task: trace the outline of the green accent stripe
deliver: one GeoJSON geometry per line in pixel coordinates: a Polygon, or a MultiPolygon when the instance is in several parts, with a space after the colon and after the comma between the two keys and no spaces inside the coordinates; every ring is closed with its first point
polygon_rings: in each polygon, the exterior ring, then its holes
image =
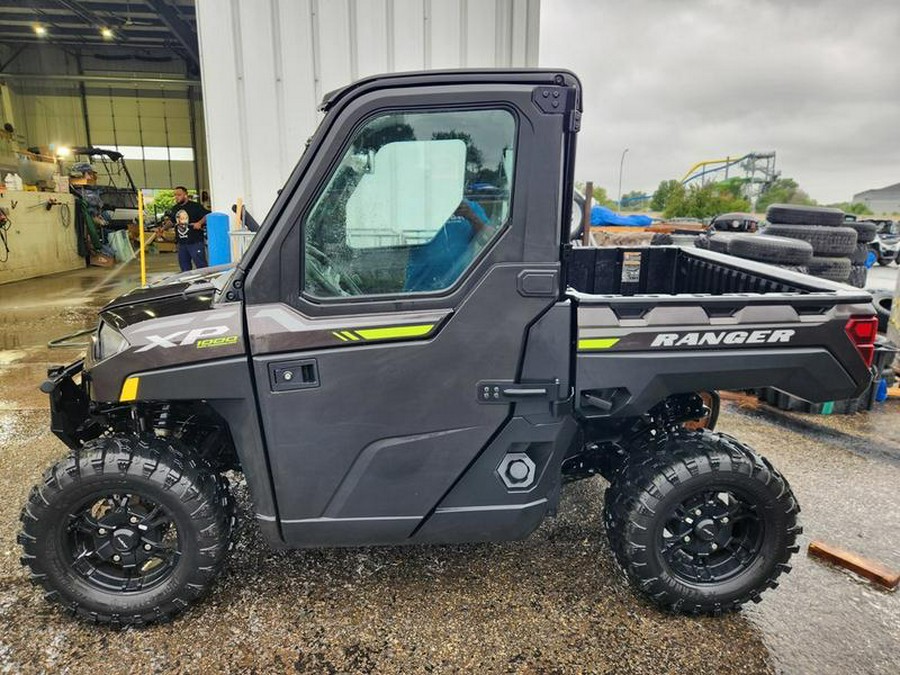
{"type": "Polygon", "coordinates": [[[422,324],[420,325],[411,325],[364,329],[357,329],[355,332],[363,338],[367,340],[377,340],[403,338],[421,337],[430,333],[434,329],[434,324],[422,324]]]}
{"type": "Polygon", "coordinates": [[[343,331],[342,334],[345,338],[351,341],[358,341],[361,339],[351,331],[343,331]]]}
{"type": "Polygon", "coordinates": [[[345,337],[338,332],[335,331],[331,333],[336,337],[345,342],[348,341],[345,337]]]}
{"type": "Polygon", "coordinates": [[[611,348],[619,342],[620,338],[590,338],[586,339],[578,339],[578,350],[599,350],[611,348]]]}

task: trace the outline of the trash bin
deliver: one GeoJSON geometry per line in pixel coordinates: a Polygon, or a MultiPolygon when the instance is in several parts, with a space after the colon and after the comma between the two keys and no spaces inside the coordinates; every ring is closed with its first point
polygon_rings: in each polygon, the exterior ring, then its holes
{"type": "Polygon", "coordinates": [[[227,213],[213,212],[208,215],[206,219],[208,251],[208,265],[213,266],[231,263],[230,239],[229,235],[230,219],[227,213]]]}

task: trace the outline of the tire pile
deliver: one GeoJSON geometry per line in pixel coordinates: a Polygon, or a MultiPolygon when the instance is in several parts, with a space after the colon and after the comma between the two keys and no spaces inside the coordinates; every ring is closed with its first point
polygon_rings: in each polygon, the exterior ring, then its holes
{"type": "Polygon", "coordinates": [[[865,263],[868,255],[868,244],[876,237],[876,224],[867,221],[845,222],[841,209],[783,204],[772,204],[767,211],[767,219],[770,224],[765,229],[765,234],[806,242],[813,248],[813,254],[807,265],[809,274],[822,278],[845,283],[861,288],[865,286],[867,271],[865,263]]]}
{"type": "Polygon", "coordinates": [[[738,234],[718,232],[710,235],[701,235],[695,243],[697,247],[765,263],[788,270],[806,274],[810,273],[809,265],[814,256],[813,246],[807,242],[781,236],[773,236],[765,234],[738,234]]]}
{"type": "Polygon", "coordinates": [[[863,288],[866,284],[868,245],[876,237],[876,224],[867,221],[845,222],[843,213],[840,209],[786,204],[773,204],[768,208],[766,217],[769,223],[762,234],[741,234],[719,233],[698,238],[696,246],[770,264],[787,269],[863,288]]]}

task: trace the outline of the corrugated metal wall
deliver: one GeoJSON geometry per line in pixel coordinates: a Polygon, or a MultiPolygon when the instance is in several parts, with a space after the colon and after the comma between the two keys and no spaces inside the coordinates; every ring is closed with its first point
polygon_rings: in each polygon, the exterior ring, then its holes
{"type": "Polygon", "coordinates": [[[324,93],[364,76],[382,72],[465,67],[512,67],[537,66],[538,56],[540,0],[257,0],[249,3],[236,0],[197,0],[203,92],[213,206],[224,211],[240,196],[258,219],[264,217],[318,122],[317,107],[324,93]]]}

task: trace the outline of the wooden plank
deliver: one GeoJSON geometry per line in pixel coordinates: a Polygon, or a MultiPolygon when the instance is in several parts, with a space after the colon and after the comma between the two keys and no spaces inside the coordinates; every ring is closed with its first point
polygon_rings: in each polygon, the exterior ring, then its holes
{"type": "Polygon", "coordinates": [[[888,398],[900,398],[900,387],[890,387],[887,391],[888,398]]]}
{"type": "Polygon", "coordinates": [[[900,583],[900,573],[890,570],[877,562],[869,560],[849,551],[817,541],[812,541],[808,548],[808,554],[827,561],[850,570],[859,575],[889,589],[895,589],[900,583]]]}
{"type": "Polygon", "coordinates": [[[585,187],[585,191],[582,218],[582,244],[587,247],[591,245],[591,216],[593,193],[593,185],[592,181],[587,181],[585,187]]]}
{"type": "Polygon", "coordinates": [[[759,399],[755,396],[744,392],[734,391],[719,391],[720,400],[735,402],[741,407],[746,408],[756,408],[759,404],[759,399]]]}

